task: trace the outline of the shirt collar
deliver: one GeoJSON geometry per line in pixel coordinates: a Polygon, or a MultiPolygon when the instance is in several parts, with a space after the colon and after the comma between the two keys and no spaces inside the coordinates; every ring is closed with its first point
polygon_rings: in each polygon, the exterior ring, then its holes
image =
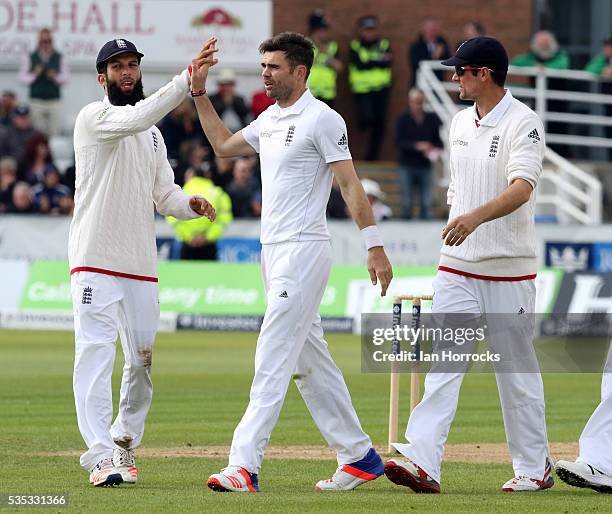
{"type": "Polygon", "coordinates": [[[295,103],[290,106],[285,108],[281,108],[277,103],[274,104],[275,114],[277,117],[282,118],[290,115],[299,114],[303,111],[310,102],[314,100],[314,98],[309,89],[307,88],[301,96],[295,103]]]}
{"type": "Polygon", "coordinates": [[[473,107],[473,115],[477,126],[483,126],[496,127],[511,104],[513,99],[513,97],[509,89],[507,89],[505,95],[489,113],[481,119],[478,119],[478,115],[475,103],[473,107]]]}
{"type": "Polygon", "coordinates": [[[110,101],[107,95],[105,95],[102,101],[103,104],[107,105],[111,105],[110,102],[110,101]]]}

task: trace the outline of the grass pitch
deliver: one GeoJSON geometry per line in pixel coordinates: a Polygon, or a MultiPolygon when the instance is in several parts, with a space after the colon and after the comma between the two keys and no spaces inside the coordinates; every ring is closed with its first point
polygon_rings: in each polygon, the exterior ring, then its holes
{"type": "MultiPolygon", "coordinates": [[[[162,456],[139,458],[140,481],[136,487],[123,486],[112,489],[91,488],[76,456],[84,447],[77,429],[72,394],[73,339],[71,333],[0,331],[0,410],[1,414],[0,445],[3,457],[0,469],[0,494],[32,494],[67,493],[71,499],[66,512],[267,512],[388,512],[407,511],[480,512],[611,511],[610,496],[569,487],[557,480],[554,489],[536,494],[506,494],[499,488],[512,474],[511,464],[472,464],[450,461],[443,466],[442,495],[416,495],[389,482],[383,477],[352,492],[333,494],[316,493],[312,488],[318,479],[330,477],[336,468],[334,459],[266,459],[260,475],[261,495],[217,494],[204,487],[205,478],[226,464],[226,457],[167,456],[167,450],[230,445],[232,433],[246,406],[252,374],[256,334],[183,332],[159,335],[154,352],[154,398],[142,450],[166,449],[162,456]]],[[[360,374],[360,345],[358,337],[333,335],[328,338],[333,355],[344,374],[363,425],[377,447],[386,447],[388,410],[388,375],[360,374]]],[[[575,442],[598,401],[601,376],[594,374],[545,375],[549,440],[556,442],[575,442]]],[[[457,415],[448,443],[504,443],[504,433],[493,375],[469,375],[465,379],[457,415]]],[[[320,446],[325,445],[295,388],[291,386],[278,424],[271,438],[271,447],[320,446]]],[[[404,425],[408,410],[408,378],[402,377],[401,421],[404,425]]],[[[115,392],[119,387],[121,359],[119,355],[114,377],[115,392]]]]}

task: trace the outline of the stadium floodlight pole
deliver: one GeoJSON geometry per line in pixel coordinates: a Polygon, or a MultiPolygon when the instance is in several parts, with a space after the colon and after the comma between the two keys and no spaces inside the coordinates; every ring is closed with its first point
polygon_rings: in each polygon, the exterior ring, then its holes
{"type": "MultiPolygon", "coordinates": [[[[388,453],[396,452],[391,443],[397,442],[398,430],[399,398],[400,374],[400,362],[394,360],[391,362],[390,385],[389,422],[388,439],[388,453]]],[[[401,325],[402,305],[403,300],[412,302],[412,310],[411,327],[416,330],[420,324],[421,306],[421,301],[433,300],[433,295],[396,295],[393,300],[392,315],[393,313],[392,324],[394,329],[401,325]]],[[[420,342],[417,337],[412,343],[415,360],[412,362],[410,392],[410,412],[412,412],[420,400],[420,342]]],[[[400,342],[398,338],[394,337],[391,348],[392,354],[396,355],[400,355],[400,342]]]]}

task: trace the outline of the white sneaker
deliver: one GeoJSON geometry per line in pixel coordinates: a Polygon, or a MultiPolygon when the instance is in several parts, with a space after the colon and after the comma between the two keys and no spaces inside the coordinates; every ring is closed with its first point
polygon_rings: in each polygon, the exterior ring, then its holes
{"type": "Polygon", "coordinates": [[[124,484],[136,484],[138,472],[135,461],[134,450],[121,448],[123,447],[116,446],[113,452],[112,462],[115,467],[121,474],[124,484]]]}
{"type": "Polygon", "coordinates": [[[112,458],[105,458],[98,462],[91,472],[89,479],[90,483],[96,487],[103,487],[119,485],[123,482],[122,474],[118,469],[113,466],[112,458]]]}
{"type": "Polygon", "coordinates": [[[534,492],[549,489],[554,485],[554,480],[552,476],[552,467],[550,462],[547,458],[544,475],[543,479],[537,479],[524,476],[518,476],[506,482],[502,487],[502,491],[507,492],[534,492]]]}
{"type": "Polygon", "coordinates": [[[258,479],[258,474],[250,473],[245,469],[238,466],[228,466],[217,473],[210,476],[207,482],[208,487],[214,491],[219,492],[259,492],[258,479]]]}
{"type": "Polygon", "coordinates": [[[560,479],[572,486],[583,488],[587,487],[601,493],[612,493],[612,476],[608,475],[588,464],[583,462],[573,462],[561,460],[557,462],[555,470],[560,479]]]}
{"type": "Polygon", "coordinates": [[[322,491],[342,491],[351,490],[362,484],[376,479],[384,473],[384,465],[381,458],[372,447],[363,459],[352,463],[339,466],[333,476],[329,479],[319,481],[315,486],[315,490],[322,491]]]}

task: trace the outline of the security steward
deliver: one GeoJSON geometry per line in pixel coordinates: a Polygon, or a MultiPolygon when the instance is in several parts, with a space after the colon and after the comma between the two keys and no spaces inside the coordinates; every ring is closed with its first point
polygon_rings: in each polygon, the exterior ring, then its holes
{"type": "Polygon", "coordinates": [[[327,104],[332,108],[335,108],[335,102],[337,94],[337,86],[336,88],[338,74],[343,71],[344,67],[343,63],[338,59],[338,45],[336,41],[331,38],[329,24],[321,11],[315,11],[310,17],[309,21],[310,31],[310,37],[314,43],[314,61],[308,79],[308,86],[313,96],[327,104]]]}
{"type": "Polygon", "coordinates": [[[383,139],[389,94],[392,82],[392,71],[391,67],[392,55],[389,40],[380,37],[378,17],[371,15],[360,17],[357,23],[358,31],[358,39],[353,39],[350,44],[349,82],[356,101],[359,119],[359,124],[362,131],[371,132],[365,160],[378,160],[383,139]]]}
{"type": "Polygon", "coordinates": [[[203,171],[189,169],[186,173],[186,181],[182,190],[189,195],[204,196],[216,210],[216,221],[210,221],[207,217],[188,220],[179,220],[170,216],[165,219],[174,227],[176,239],[182,243],[180,254],[181,260],[217,260],[218,251],[217,242],[222,236],[226,228],[233,219],[231,198],[223,189],[215,185],[211,179],[204,176],[203,171]]]}

